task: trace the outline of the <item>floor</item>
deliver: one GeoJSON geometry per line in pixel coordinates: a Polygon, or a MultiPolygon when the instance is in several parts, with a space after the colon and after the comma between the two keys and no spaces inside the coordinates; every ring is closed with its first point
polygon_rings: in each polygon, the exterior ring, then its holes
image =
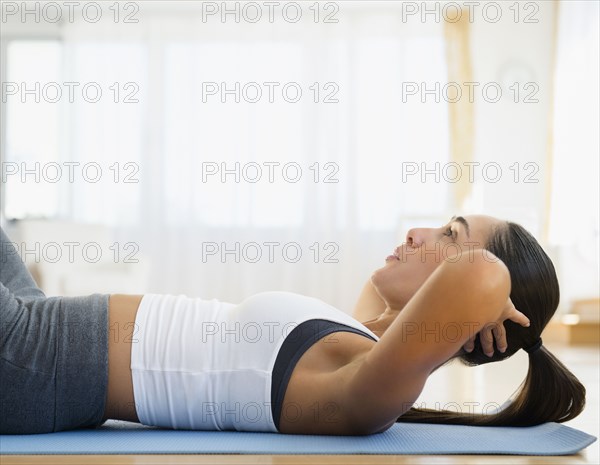
{"type": "MultiPolygon", "coordinates": [[[[596,464],[600,463],[599,445],[598,441],[576,455],[566,456],[514,456],[452,455],[438,456],[416,455],[206,455],[123,455],[83,456],[79,455],[29,456],[0,456],[0,465],[25,464],[185,464],[212,464],[216,465],[235,464],[337,464],[342,465],[365,464],[474,464],[596,464]]],[[[459,409],[462,402],[477,402],[484,410],[488,405],[502,404],[519,386],[524,379],[527,369],[527,356],[522,350],[510,359],[499,364],[470,368],[455,364],[440,369],[431,376],[417,404],[421,407],[459,409]],[[444,392],[440,390],[440,386],[445,386],[444,392]]],[[[600,390],[600,352],[598,346],[587,346],[571,347],[556,343],[548,343],[547,347],[579,378],[586,387],[588,395],[586,408],[580,416],[565,425],[579,429],[600,438],[599,404],[600,390]]]]}

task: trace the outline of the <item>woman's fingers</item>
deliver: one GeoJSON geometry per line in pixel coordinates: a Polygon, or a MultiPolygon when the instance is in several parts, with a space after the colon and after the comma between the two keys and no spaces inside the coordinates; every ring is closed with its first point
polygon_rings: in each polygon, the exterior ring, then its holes
{"type": "MultiPolygon", "coordinates": [[[[505,331],[496,329],[498,323],[489,323],[478,333],[483,352],[489,357],[493,356],[494,350],[493,344],[494,342],[494,337],[498,338],[499,336],[504,342],[499,343],[497,338],[497,345],[500,350],[501,346],[505,351],[506,342],[503,336],[505,331]]],[[[469,353],[474,350],[476,334],[469,339],[463,346],[464,350],[469,353]]]]}
{"type": "Polygon", "coordinates": [[[502,318],[501,316],[502,321],[509,319],[514,322],[526,327],[530,325],[530,321],[528,317],[515,308],[514,304],[510,298],[509,298],[507,302],[503,311],[502,318]]]}
{"type": "Polygon", "coordinates": [[[463,346],[463,347],[465,351],[470,353],[471,352],[474,350],[476,334],[475,333],[463,346]]]}
{"type": "Polygon", "coordinates": [[[490,323],[483,328],[479,334],[483,352],[489,357],[493,356],[494,351],[493,348],[493,329],[496,323],[490,323]]]}
{"type": "Polygon", "coordinates": [[[530,326],[530,321],[528,317],[513,307],[513,308],[508,315],[506,319],[509,319],[514,322],[520,324],[525,327],[530,326]]]}
{"type": "MultiPolygon", "coordinates": [[[[489,357],[492,357],[494,353],[494,340],[499,351],[503,353],[507,350],[508,346],[506,338],[506,331],[502,322],[508,319],[525,327],[530,326],[530,321],[527,316],[515,308],[511,300],[509,299],[502,316],[497,322],[488,323],[479,333],[480,340],[483,352],[489,357]]],[[[463,346],[464,350],[469,353],[473,351],[475,344],[475,336],[472,336],[463,346]]]]}
{"type": "Polygon", "coordinates": [[[498,323],[492,329],[494,337],[496,342],[496,346],[500,352],[504,353],[506,351],[507,347],[506,332],[503,323],[498,323]]]}

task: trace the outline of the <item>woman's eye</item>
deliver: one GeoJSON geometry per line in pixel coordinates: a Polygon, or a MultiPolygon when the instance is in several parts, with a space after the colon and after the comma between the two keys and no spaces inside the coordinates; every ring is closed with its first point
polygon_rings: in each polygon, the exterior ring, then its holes
{"type": "Polygon", "coordinates": [[[445,231],[444,234],[445,236],[452,237],[454,236],[453,232],[451,228],[452,227],[448,227],[445,231]]]}

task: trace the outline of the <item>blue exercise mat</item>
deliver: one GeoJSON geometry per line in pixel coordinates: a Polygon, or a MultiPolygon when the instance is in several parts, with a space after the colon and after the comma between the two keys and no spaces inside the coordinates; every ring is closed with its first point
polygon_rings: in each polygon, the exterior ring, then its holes
{"type": "Polygon", "coordinates": [[[368,436],[339,436],[293,435],[269,433],[172,430],[149,427],[128,422],[110,420],[99,428],[33,435],[0,435],[0,453],[5,454],[429,454],[500,454],[523,455],[564,455],[573,454],[595,442],[597,438],[581,431],[556,423],[547,423],[532,427],[482,427],[428,424],[397,423],[385,432],[368,436]]]}

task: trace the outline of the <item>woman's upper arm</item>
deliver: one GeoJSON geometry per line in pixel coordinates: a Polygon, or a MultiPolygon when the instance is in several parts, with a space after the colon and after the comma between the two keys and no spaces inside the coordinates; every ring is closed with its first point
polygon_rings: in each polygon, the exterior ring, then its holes
{"type": "Polygon", "coordinates": [[[435,368],[450,359],[474,333],[480,331],[485,324],[498,318],[510,292],[510,277],[504,264],[500,261],[492,261],[488,257],[459,260],[453,263],[446,261],[439,266],[402,310],[364,359],[349,382],[348,391],[350,397],[361,400],[357,407],[357,418],[370,424],[364,427],[376,431],[409,409],[419,396],[428,377],[435,368]]]}

